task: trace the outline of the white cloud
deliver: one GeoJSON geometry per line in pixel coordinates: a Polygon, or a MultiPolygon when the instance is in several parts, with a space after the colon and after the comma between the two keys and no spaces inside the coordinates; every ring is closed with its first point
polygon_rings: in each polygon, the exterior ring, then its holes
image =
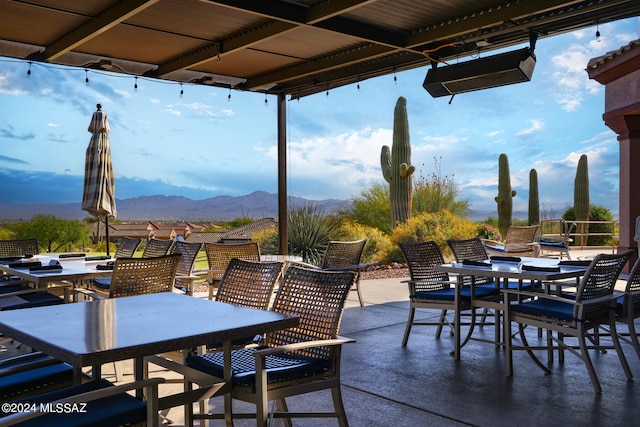
{"type": "Polygon", "coordinates": [[[531,121],[531,126],[516,133],[515,136],[528,136],[539,132],[544,129],[544,124],[541,120],[533,119],[531,121]]]}
{"type": "Polygon", "coordinates": [[[51,122],[46,125],[49,127],[57,127],[60,125],[53,123],[51,123],[51,122]]]}

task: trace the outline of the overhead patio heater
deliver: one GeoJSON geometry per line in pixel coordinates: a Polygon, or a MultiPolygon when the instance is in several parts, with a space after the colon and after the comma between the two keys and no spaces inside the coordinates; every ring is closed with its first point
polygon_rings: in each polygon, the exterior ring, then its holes
{"type": "Polygon", "coordinates": [[[430,68],[422,85],[432,97],[440,97],[513,84],[530,81],[533,73],[536,61],[532,48],[524,48],[519,50],[504,53],[452,65],[430,68]]]}

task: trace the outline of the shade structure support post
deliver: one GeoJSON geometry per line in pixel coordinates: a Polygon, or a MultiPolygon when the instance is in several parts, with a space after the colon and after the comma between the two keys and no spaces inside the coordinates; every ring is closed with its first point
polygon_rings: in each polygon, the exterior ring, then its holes
{"type": "Polygon", "coordinates": [[[278,160],[278,216],[279,238],[279,253],[283,255],[288,255],[287,199],[287,168],[286,145],[287,145],[286,126],[287,121],[286,114],[286,95],[282,93],[278,95],[277,108],[277,126],[278,140],[277,144],[278,160]]]}

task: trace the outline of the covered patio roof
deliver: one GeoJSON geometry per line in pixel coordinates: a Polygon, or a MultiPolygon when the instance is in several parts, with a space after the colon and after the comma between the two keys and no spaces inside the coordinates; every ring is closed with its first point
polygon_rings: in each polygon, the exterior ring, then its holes
{"type": "Polygon", "coordinates": [[[638,15],[640,7],[634,0],[568,1],[546,0],[450,0],[446,1],[410,0],[350,0],[334,1],[302,0],[222,0],[94,0],[89,2],[70,0],[1,0],[0,7],[2,22],[0,29],[0,55],[37,61],[110,71],[187,83],[205,84],[270,94],[283,94],[300,97],[374,77],[463,57],[470,53],[493,50],[527,42],[531,33],[544,37],[638,15]]]}
{"type": "MultiPolygon", "coordinates": [[[[529,42],[536,39],[640,15],[640,3],[636,0],[561,1],[557,0],[316,0],[93,0],[89,2],[72,0],[0,0],[0,56],[148,77],[183,83],[208,85],[278,96],[280,231],[286,236],[286,98],[294,99],[375,77],[449,61],[463,60],[468,56],[529,42]]],[[[286,253],[286,239],[281,244],[282,253],[286,253]]]]}

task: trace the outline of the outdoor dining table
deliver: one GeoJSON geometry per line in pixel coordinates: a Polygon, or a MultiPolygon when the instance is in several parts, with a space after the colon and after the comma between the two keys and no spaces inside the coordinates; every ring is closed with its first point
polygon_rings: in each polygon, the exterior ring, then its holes
{"type": "MultiPolygon", "coordinates": [[[[454,296],[455,313],[454,324],[455,345],[453,353],[455,360],[460,360],[461,345],[460,328],[460,317],[461,313],[460,306],[460,293],[464,277],[471,277],[473,282],[475,277],[492,277],[499,282],[501,288],[507,288],[509,281],[517,281],[521,284],[525,281],[529,281],[544,284],[553,281],[563,281],[569,279],[575,279],[576,286],[580,277],[587,271],[587,265],[568,265],[560,264],[560,260],[547,258],[520,257],[518,262],[493,260],[486,260],[484,265],[474,265],[454,262],[440,265],[433,267],[437,271],[444,272],[457,276],[456,286],[454,296]]],[[[571,281],[564,283],[568,286],[574,285],[571,281]]],[[[498,323],[495,328],[500,328],[498,323]]],[[[542,291],[550,291],[546,289],[542,291]]]]}
{"type": "Polygon", "coordinates": [[[112,275],[112,270],[98,268],[97,266],[105,264],[109,261],[114,261],[110,258],[78,256],[71,254],[39,254],[32,257],[14,261],[0,260],[0,270],[6,274],[18,277],[23,280],[33,283],[36,290],[54,284],[65,288],[65,300],[69,299],[67,289],[79,282],[100,277],[108,277],[112,275]],[[60,265],[60,269],[47,269],[52,262],[60,265]],[[45,269],[37,269],[38,262],[45,269]]]}
{"type": "MultiPolygon", "coordinates": [[[[100,376],[100,366],[105,363],[129,359],[134,359],[134,374],[137,381],[144,378],[144,357],[164,353],[195,348],[213,342],[223,342],[225,351],[225,383],[220,392],[226,392],[231,376],[230,359],[231,340],[296,326],[299,318],[269,311],[259,310],[206,300],[168,292],[151,294],[0,312],[0,332],[22,343],[75,367],[75,381],[80,382],[82,375],[81,368],[91,366],[94,379],[100,376]]],[[[175,404],[163,407],[161,402],[160,410],[175,404]]]]}

